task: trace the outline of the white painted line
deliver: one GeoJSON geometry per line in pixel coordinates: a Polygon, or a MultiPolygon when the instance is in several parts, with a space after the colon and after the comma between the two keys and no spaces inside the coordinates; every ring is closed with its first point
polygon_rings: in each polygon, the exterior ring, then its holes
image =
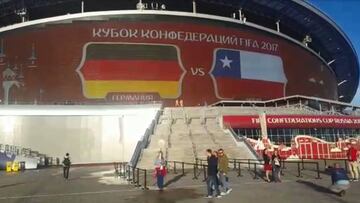
{"type": "MultiPolygon", "coordinates": [[[[86,192],[72,193],[47,194],[31,195],[18,196],[0,197],[0,200],[13,199],[22,199],[41,198],[58,197],[79,196],[84,195],[105,194],[111,193],[128,192],[138,192],[142,190],[136,189],[113,190],[101,191],[86,192]]],[[[206,187],[206,186],[205,182],[204,184],[192,185],[186,186],[182,186],[168,187],[167,189],[171,190],[175,189],[192,188],[202,188],[206,187]]],[[[262,180],[261,182],[254,181],[252,182],[246,182],[230,184],[232,186],[250,185],[263,184],[270,184],[262,180]]],[[[283,180],[280,184],[292,182],[296,182],[296,180],[283,180]]]]}
{"type": "Polygon", "coordinates": [[[140,190],[132,189],[130,190],[116,190],[100,191],[88,192],[70,193],[49,194],[30,195],[20,196],[1,197],[0,196],[0,200],[9,199],[23,199],[36,198],[53,197],[57,197],[76,196],[84,195],[103,194],[110,193],[129,192],[135,192],[140,190]]]}

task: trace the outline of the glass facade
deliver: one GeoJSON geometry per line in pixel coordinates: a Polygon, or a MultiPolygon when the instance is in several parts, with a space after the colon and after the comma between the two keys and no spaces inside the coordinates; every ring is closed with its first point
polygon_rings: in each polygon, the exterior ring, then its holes
{"type": "MultiPolygon", "coordinates": [[[[360,136],[360,129],[346,129],[324,128],[312,128],[294,129],[275,128],[268,129],[268,136],[271,141],[275,144],[280,144],[282,143],[290,147],[292,138],[298,135],[308,135],[322,139],[329,142],[333,142],[338,141],[339,138],[345,139],[347,138],[360,136]]],[[[255,129],[233,129],[239,136],[245,136],[253,139],[257,139],[261,137],[261,128],[255,129]]]]}

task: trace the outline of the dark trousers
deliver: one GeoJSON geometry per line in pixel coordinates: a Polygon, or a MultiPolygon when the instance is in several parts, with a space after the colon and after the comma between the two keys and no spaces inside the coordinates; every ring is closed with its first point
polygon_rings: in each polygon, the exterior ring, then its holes
{"type": "Polygon", "coordinates": [[[212,176],[208,176],[207,181],[207,188],[208,196],[212,196],[213,194],[213,185],[216,193],[216,195],[220,195],[219,184],[219,183],[218,179],[216,175],[212,176]]]}
{"type": "Polygon", "coordinates": [[[68,179],[69,175],[69,171],[70,167],[63,167],[63,175],[65,179],[68,179]]]}
{"type": "Polygon", "coordinates": [[[157,175],[157,184],[159,189],[162,190],[164,186],[164,176],[160,175],[157,175]]]}
{"type": "Polygon", "coordinates": [[[280,182],[280,175],[281,167],[279,166],[275,166],[274,164],[273,169],[273,178],[275,182],[280,182]]]}

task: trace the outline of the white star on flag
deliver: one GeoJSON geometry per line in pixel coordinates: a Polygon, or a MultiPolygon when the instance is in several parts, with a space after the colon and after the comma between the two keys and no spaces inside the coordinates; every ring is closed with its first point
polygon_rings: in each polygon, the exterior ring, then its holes
{"type": "Polygon", "coordinates": [[[220,59],[223,64],[223,68],[226,68],[227,67],[231,69],[231,64],[233,61],[234,60],[229,60],[227,56],[226,55],[224,59],[220,59]]]}

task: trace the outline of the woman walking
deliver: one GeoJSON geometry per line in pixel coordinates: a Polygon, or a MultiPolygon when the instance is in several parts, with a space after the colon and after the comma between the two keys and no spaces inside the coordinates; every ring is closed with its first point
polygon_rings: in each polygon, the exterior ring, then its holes
{"type": "Polygon", "coordinates": [[[270,156],[268,154],[268,150],[265,148],[263,152],[264,167],[265,175],[265,179],[267,182],[271,182],[269,176],[269,175],[272,170],[272,165],[270,163],[270,156]]]}

